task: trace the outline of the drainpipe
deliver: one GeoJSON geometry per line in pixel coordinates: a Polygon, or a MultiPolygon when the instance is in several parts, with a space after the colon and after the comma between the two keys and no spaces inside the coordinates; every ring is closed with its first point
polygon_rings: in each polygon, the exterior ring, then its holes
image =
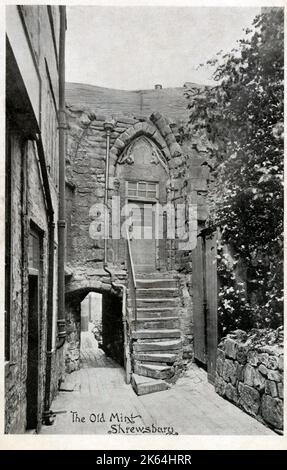
{"type": "Polygon", "coordinates": [[[46,368],[45,391],[44,400],[43,423],[47,425],[53,424],[54,420],[53,414],[50,410],[51,377],[52,363],[52,357],[54,352],[53,347],[53,309],[54,287],[54,234],[55,224],[52,215],[49,225],[49,231],[48,235],[49,239],[49,251],[48,282],[47,305],[47,337],[46,364],[46,368]]]}
{"type": "Polygon", "coordinates": [[[104,248],[104,260],[103,267],[106,272],[110,275],[112,282],[112,274],[107,265],[107,254],[108,246],[107,242],[108,242],[107,238],[108,228],[108,220],[106,214],[107,214],[108,202],[109,177],[109,168],[110,146],[110,132],[114,129],[115,123],[113,120],[104,122],[104,128],[106,132],[106,154],[105,177],[105,191],[104,195],[105,215],[105,225],[104,248]]]}
{"type": "Polygon", "coordinates": [[[47,329],[46,352],[45,390],[44,395],[43,424],[52,424],[51,418],[50,405],[51,374],[53,350],[53,317],[54,269],[54,213],[53,204],[50,191],[49,179],[45,159],[45,155],[42,140],[40,135],[36,135],[36,142],[38,158],[38,163],[40,167],[47,207],[48,223],[48,278],[47,301],[47,329]]]}
{"type": "Polygon", "coordinates": [[[65,43],[66,21],[66,6],[60,6],[60,26],[59,49],[59,110],[58,114],[59,122],[59,206],[58,229],[58,317],[57,321],[58,333],[57,349],[61,348],[65,342],[66,336],[65,305],[65,245],[66,233],[65,210],[65,134],[66,126],[65,103],[65,43]]]}
{"type": "MultiPolygon", "coordinates": [[[[65,206],[63,200],[65,204],[65,127],[65,102],[64,91],[65,75],[64,73],[65,59],[64,53],[65,51],[66,12],[64,7],[60,5],[60,33],[59,56],[59,111],[58,115],[59,125],[59,211],[58,234],[59,255],[58,264],[58,275],[62,282],[58,281],[59,290],[63,287],[64,266],[65,234],[65,206]]],[[[54,214],[50,191],[46,194],[49,216],[49,231],[48,235],[49,239],[48,291],[47,296],[47,346],[46,357],[47,355],[43,419],[43,423],[47,425],[53,424],[55,417],[55,413],[50,409],[52,358],[55,351],[53,348],[53,311],[54,289],[54,249],[55,231],[54,214]]],[[[61,297],[58,290],[58,304],[59,308],[57,324],[58,328],[57,349],[64,344],[66,335],[65,330],[65,314],[63,302],[64,288],[61,297]]],[[[40,163],[43,175],[44,187],[49,187],[47,169],[44,163],[44,152],[41,138],[37,142],[38,153],[40,157],[40,163]]]]}

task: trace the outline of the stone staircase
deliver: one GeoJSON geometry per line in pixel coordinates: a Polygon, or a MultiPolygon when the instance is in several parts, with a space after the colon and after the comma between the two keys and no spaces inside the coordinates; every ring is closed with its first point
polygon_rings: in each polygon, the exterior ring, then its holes
{"type": "MultiPolygon", "coordinates": [[[[176,276],[169,273],[152,273],[146,274],[140,273],[137,277],[136,281],[137,285],[137,326],[133,321],[132,326],[132,362],[133,366],[132,381],[132,385],[136,393],[140,395],[151,393],[168,389],[170,384],[164,379],[169,379],[173,376],[174,372],[173,364],[182,356],[182,344],[179,315],[180,300],[176,276]]],[[[128,294],[128,307],[130,304],[130,299],[128,294]]]]}

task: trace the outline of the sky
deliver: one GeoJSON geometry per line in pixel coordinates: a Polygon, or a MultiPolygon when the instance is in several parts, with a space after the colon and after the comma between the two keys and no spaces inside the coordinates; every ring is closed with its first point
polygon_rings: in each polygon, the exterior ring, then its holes
{"type": "Polygon", "coordinates": [[[126,90],[148,89],[159,83],[164,87],[181,87],[186,82],[210,84],[211,68],[198,68],[199,64],[211,59],[220,50],[229,51],[236,45],[236,41],[244,36],[243,29],[251,26],[252,20],[259,12],[259,8],[237,7],[159,7],[137,6],[133,7],[97,6],[68,6],[67,11],[66,72],[66,81],[75,82],[126,90]]]}

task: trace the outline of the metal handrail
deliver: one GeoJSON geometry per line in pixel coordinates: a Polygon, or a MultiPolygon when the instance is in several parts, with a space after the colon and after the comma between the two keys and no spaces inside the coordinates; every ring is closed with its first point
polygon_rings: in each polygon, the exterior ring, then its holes
{"type": "Polygon", "coordinates": [[[127,263],[128,279],[129,293],[131,298],[132,304],[133,315],[135,330],[137,326],[137,296],[136,292],[137,288],[136,284],[135,271],[132,256],[130,240],[129,232],[127,226],[126,228],[127,250],[127,263]]]}

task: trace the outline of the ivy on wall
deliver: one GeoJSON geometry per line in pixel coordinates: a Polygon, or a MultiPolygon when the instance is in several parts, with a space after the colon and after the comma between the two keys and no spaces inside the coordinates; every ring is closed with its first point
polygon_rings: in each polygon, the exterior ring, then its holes
{"type": "Polygon", "coordinates": [[[186,136],[207,134],[207,147],[215,163],[214,180],[211,195],[213,201],[209,223],[220,228],[221,238],[218,254],[218,269],[220,281],[219,302],[219,315],[222,335],[235,328],[249,329],[253,327],[278,327],[282,322],[283,304],[283,122],[284,12],[282,8],[268,8],[255,18],[252,29],[245,30],[245,37],[237,42],[237,47],[227,54],[221,52],[207,64],[213,68],[213,78],[217,82],[215,86],[198,89],[187,89],[186,93],[190,115],[189,125],[185,130],[186,136]],[[228,247],[233,256],[231,261],[223,247],[228,247]],[[236,274],[238,263],[246,269],[236,274]]]}

